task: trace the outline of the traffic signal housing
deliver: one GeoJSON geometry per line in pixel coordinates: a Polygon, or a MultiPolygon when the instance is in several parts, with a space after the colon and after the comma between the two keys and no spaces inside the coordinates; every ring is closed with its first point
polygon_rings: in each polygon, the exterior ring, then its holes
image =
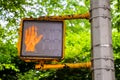
{"type": "Polygon", "coordinates": [[[18,46],[18,50],[20,58],[22,58],[24,60],[58,60],[63,59],[64,55],[64,50],[65,34],[65,29],[64,22],[63,20],[59,21],[61,20],[42,20],[31,18],[24,18],[26,19],[22,19],[20,29],[20,36],[18,46]]]}

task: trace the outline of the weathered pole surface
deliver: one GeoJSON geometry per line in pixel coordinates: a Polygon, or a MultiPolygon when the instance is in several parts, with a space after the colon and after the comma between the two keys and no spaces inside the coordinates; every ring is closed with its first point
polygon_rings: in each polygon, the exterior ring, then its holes
{"type": "Polygon", "coordinates": [[[91,31],[92,37],[91,35],[92,47],[92,71],[93,75],[92,80],[115,80],[114,65],[113,54],[112,43],[112,39],[111,32],[112,32],[111,28],[111,24],[110,7],[110,0],[91,0],[90,16],[92,17],[90,18],[91,24],[91,31]]]}

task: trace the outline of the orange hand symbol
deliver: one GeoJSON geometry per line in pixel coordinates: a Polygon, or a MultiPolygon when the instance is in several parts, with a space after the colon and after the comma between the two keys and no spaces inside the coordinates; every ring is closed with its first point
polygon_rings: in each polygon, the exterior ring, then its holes
{"type": "Polygon", "coordinates": [[[26,28],[25,35],[25,39],[26,51],[33,51],[31,52],[35,51],[35,47],[38,42],[40,42],[43,36],[44,35],[41,35],[37,36],[36,28],[37,27],[33,26],[31,27],[27,29],[26,28]]]}

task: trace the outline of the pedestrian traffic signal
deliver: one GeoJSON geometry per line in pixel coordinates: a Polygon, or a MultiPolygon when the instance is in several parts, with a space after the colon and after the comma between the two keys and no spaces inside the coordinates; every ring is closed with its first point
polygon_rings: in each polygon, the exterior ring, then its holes
{"type": "Polygon", "coordinates": [[[64,21],[52,20],[45,20],[33,19],[29,18],[31,19],[24,19],[21,21],[20,36],[18,48],[20,58],[24,59],[25,60],[37,60],[35,59],[39,60],[43,59],[48,60],[55,59],[59,60],[57,59],[62,59],[64,54],[64,52],[65,30],[64,21]]]}

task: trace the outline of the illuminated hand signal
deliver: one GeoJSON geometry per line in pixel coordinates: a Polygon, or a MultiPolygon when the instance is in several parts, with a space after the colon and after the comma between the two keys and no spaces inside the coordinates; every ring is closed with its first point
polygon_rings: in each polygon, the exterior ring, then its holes
{"type": "Polygon", "coordinates": [[[31,27],[27,29],[26,28],[25,35],[25,39],[26,51],[29,51],[34,52],[35,51],[35,47],[38,42],[40,42],[43,36],[42,34],[38,36],[37,35],[36,29],[37,30],[35,26],[33,26],[31,27]]]}

